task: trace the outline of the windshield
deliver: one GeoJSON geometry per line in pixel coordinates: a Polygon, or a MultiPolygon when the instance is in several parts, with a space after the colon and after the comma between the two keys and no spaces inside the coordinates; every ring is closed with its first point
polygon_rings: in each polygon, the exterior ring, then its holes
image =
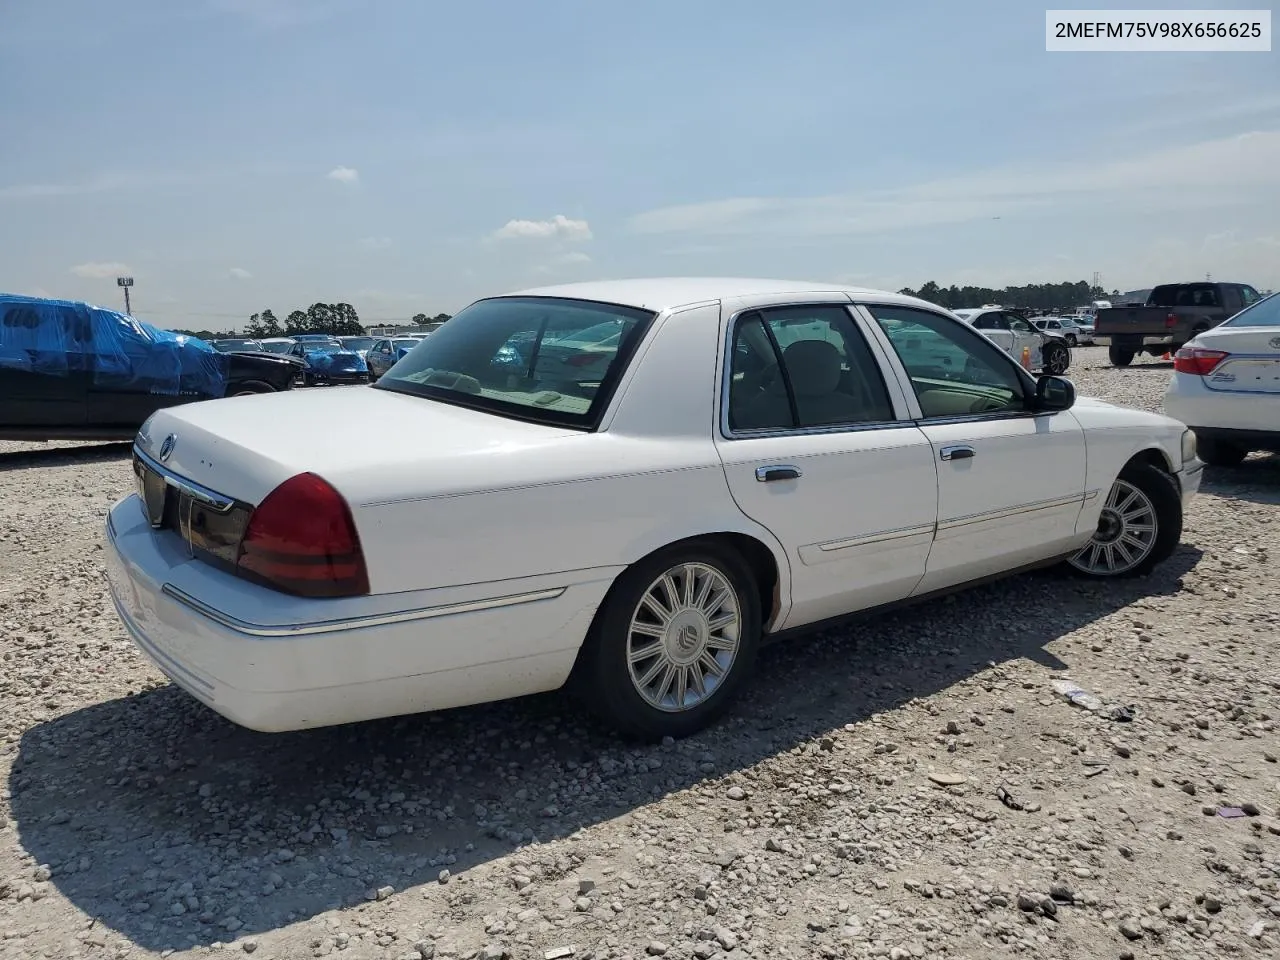
{"type": "Polygon", "coordinates": [[[255,341],[247,339],[235,339],[233,340],[226,340],[214,341],[213,346],[217,349],[224,352],[235,351],[261,351],[261,346],[255,341]]]}
{"type": "Polygon", "coordinates": [[[347,337],[340,340],[343,347],[349,350],[366,350],[370,348],[373,342],[373,337],[347,337]]]}
{"type": "Polygon", "coordinates": [[[293,342],[289,341],[276,341],[272,342],[264,342],[260,344],[263,350],[267,352],[278,353],[286,353],[293,347],[293,342]]]}
{"type": "Polygon", "coordinates": [[[1280,327],[1280,294],[1272,294],[1252,305],[1219,326],[1226,327],[1254,327],[1275,328],[1280,327]]]}
{"type": "Polygon", "coordinates": [[[420,341],[377,382],[377,387],[482,409],[501,415],[594,430],[634,349],[654,316],[651,311],[579,300],[533,297],[504,297],[480,301],[466,308],[425,340],[420,341]]]}
{"type": "Polygon", "coordinates": [[[342,344],[335,340],[333,341],[304,341],[300,345],[304,353],[310,354],[319,352],[326,353],[344,349],[342,344]]]}
{"type": "Polygon", "coordinates": [[[400,338],[392,341],[393,346],[397,348],[406,348],[411,349],[421,341],[416,338],[400,338]]]}

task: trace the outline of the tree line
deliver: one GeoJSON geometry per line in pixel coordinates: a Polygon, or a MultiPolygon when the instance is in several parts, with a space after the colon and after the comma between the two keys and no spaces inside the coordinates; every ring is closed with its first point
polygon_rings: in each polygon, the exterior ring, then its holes
{"type": "MultiPolygon", "coordinates": [[[[366,332],[354,307],[347,303],[327,304],[318,302],[303,310],[289,312],[282,323],[270,308],[250,316],[242,331],[176,330],[172,332],[207,340],[245,337],[255,339],[293,336],[303,334],[325,334],[333,336],[361,336],[366,332]]],[[[410,322],[419,326],[431,323],[442,323],[450,318],[450,314],[440,313],[431,318],[422,312],[413,316],[410,322]]]]}
{"type": "Polygon", "coordinates": [[[992,303],[1012,308],[1060,310],[1087,305],[1094,300],[1120,296],[1120,290],[1115,290],[1109,296],[1103,288],[1094,286],[1085,281],[1033,284],[996,289],[966,285],[960,288],[954,284],[945,288],[930,280],[917,290],[903,288],[898,292],[931,302],[948,309],[976,308],[992,303]]]}

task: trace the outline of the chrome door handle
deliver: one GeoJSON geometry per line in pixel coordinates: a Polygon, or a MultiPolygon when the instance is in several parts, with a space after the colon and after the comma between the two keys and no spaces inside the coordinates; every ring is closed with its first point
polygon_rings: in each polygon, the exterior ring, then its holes
{"type": "Polygon", "coordinates": [[[966,445],[953,445],[942,447],[940,451],[940,458],[944,461],[970,459],[976,457],[976,452],[972,446],[966,445]]]}
{"type": "Polygon", "coordinates": [[[758,482],[768,482],[784,480],[792,480],[800,478],[802,474],[798,467],[791,465],[769,465],[756,468],[755,473],[758,482]]]}

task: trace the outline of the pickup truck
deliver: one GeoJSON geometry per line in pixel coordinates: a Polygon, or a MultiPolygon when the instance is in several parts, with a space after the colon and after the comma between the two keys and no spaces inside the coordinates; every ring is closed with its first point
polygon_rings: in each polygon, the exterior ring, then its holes
{"type": "Polygon", "coordinates": [[[1094,324],[1095,336],[1109,338],[1109,360],[1116,367],[1128,366],[1137,354],[1146,353],[1156,356],[1175,352],[1197,335],[1216,326],[1246,307],[1261,299],[1261,295],[1250,285],[1236,283],[1192,282],[1159,285],[1153,288],[1144,305],[1122,305],[1097,310],[1094,324]]]}

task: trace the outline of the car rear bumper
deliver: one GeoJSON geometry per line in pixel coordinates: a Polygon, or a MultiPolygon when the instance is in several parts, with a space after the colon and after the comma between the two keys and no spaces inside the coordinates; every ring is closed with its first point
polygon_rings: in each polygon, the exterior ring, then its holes
{"type": "Polygon", "coordinates": [[[1280,394],[1209,389],[1201,376],[1175,371],[1167,388],[1164,405],[1165,413],[1194,430],[1198,436],[1225,431],[1263,436],[1280,432],[1280,394]]]}
{"type": "Polygon", "coordinates": [[[384,604],[384,613],[348,618],[349,601],[299,600],[247,583],[184,555],[179,539],[151,530],[135,494],[117,502],[107,519],[106,569],[110,592],[121,621],[138,647],[171,681],[220,714],[243,727],[269,732],[302,729],[463,706],[557,689],[568,678],[584,635],[616,571],[577,571],[557,587],[513,582],[358,599],[384,604]],[[214,607],[207,598],[242,597],[239,617],[214,607]],[[289,612],[288,619],[270,615],[269,602],[289,612]]]}

